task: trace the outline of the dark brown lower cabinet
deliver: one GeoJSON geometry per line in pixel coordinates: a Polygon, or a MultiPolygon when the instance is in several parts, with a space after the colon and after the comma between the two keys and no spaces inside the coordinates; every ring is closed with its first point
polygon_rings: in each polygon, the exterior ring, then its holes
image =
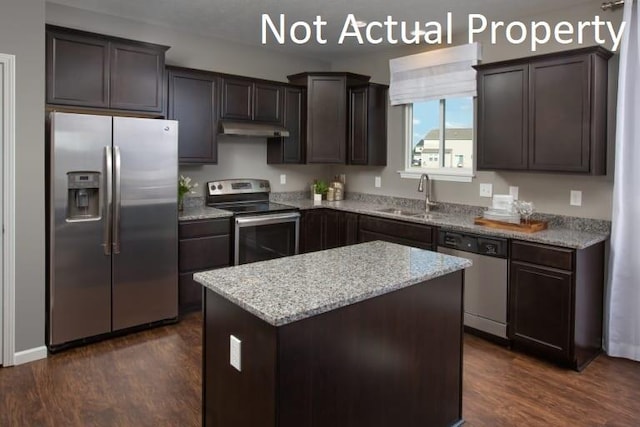
{"type": "Polygon", "coordinates": [[[509,288],[509,337],[514,348],[524,350],[546,358],[565,366],[578,370],[582,369],[599,354],[602,346],[602,330],[604,275],[604,242],[580,250],[576,250],[520,241],[511,241],[511,255],[509,288]]]}
{"type": "Polygon", "coordinates": [[[371,216],[365,215],[361,215],[359,219],[359,242],[365,242],[379,240],[431,250],[436,250],[436,236],[437,228],[432,226],[371,216]]]}
{"type": "Polygon", "coordinates": [[[179,223],[179,314],[183,314],[192,311],[200,310],[202,306],[202,300],[203,286],[193,280],[193,273],[201,271],[229,266],[231,261],[230,251],[231,239],[231,223],[229,218],[221,219],[186,221],[179,223]]]}
{"type": "Polygon", "coordinates": [[[358,214],[330,209],[312,209],[303,211],[301,222],[301,233],[300,252],[304,253],[333,248],[358,243],[358,214]]]}
{"type": "Polygon", "coordinates": [[[205,289],[203,363],[203,425],[219,427],[298,427],[329,426],[406,427],[459,425],[462,414],[462,306],[463,272],[459,271],[396,291],[278,327],[273,326],[210,290],[205,289]],[[229,362],[230,334],[242,341],[241,372],[234,369],[229,362]]]}

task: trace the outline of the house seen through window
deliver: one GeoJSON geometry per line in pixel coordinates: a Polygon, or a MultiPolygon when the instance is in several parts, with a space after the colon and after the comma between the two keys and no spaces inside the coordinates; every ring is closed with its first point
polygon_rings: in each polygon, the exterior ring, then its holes
{"type": "Polygon", "coordinates": [[[448,171],[472,174],[474,157],[474,97],[459,97],[406,104],[407,122],[407,152],[408,156],[407,163],[407,170],[434,172],[446,174],[448,171]]]}

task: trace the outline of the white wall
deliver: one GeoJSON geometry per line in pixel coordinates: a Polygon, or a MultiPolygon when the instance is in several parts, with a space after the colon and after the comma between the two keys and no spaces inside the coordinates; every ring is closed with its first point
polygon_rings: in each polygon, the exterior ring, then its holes
{"type": "Polygon", "coordinates": [[[45,246],[44,183],[44,66],[45,55],[44,18],[44,0],[3,0],[0,9],[0,52],[16,56],[16,240],[15,324],[16,328],[15,351],[21,351],[41,346],[44,342],[45,308],[45,246]]]}
{"type": "MultiPolygon", "coordinates": [[[[613,183],[613,141],[615,117],[610,112],[608,175],[600,177],[578,176],[552,174],[497,172],[478,172],[472,183],[434,182],[436,200],[477,205],[489,205],[489,199],[479,197],[479,183],[493,183],[494,193],[507,193],[509,185],[519,186],[521,199],[534,201],[537,211],[610,220],[613,183]],[[568,206],[570,190],[583,190],[583,207],[568,206]]],[[[417,192],[417,180],[401,179],[396,172],[404,168],[403,123],[402,107],[390,107],[388,115],[388,166],[384,168],[342,167],[337,169],[347,175],[347,190],[413,198],[421,198],[422,194],[417,192]],[[374,188],[374,176],[382,176],[382,188],[374,188]]],[[[389,83],[389,59],[422,51],[428,49],[402,47],[385,52],[355,57],[334,62],[331,67],[335,71],[343,70],[370,75],[375,83],[389,83]]],[[[553,23],[563,20],[592,20],[597,13],[604,19],[613,20],[618,25],[622,18],[621,11],[603,12],[599,8],[601,1],[595,0],[588,4],[577,7],[559,10],[553,13],[535,17],[528,17],[524,20],[543,20],[553,23]]],[[[499,39],[497,44],[492,46],[487,38],[478,40],[483,43],[483,63],[533,55],[528,45],[516,46],[499,39]]],[[[610,109],[615,110],[615,82],[617,78],[617,55],[610,60],[610,109]]],[[[570,49],[576,46],[549,43],[540,47],[537,54],[570,49]]],[[[587,46],[596,44],[594,40],[584,40],[587,46]]],[[[459,40],[461,44],[467,40],[459,40]]]]}
{"type": "MultiPolygon", "coordinates": [[[[51,3],[46,3],[46,22],[51,24],[171,46],[166,55],[166,64],[287,82],[286,76],[303,71],[321,71],[330,69],[330,64],[321,61],[289,55],[248,46],[186,33],[169,28],[96,13],[51,3]]],[[[180,171],[200,183],[200,189],[204,187],[204,182],[215,179],[232,178],[265,178],[271,181],[274,191],[295,191],[308,188],[307,183],[312,182],[314,178],[330,178],[328,168],[321,166],[270,166],[266,164],[266,140],[257,138],[252,139],[221,136],[219,140],[218,165],[194,166],[181,166],[180,171]],[[279,185],[281,173],[287,174],[287,185],[279,185]]]]}

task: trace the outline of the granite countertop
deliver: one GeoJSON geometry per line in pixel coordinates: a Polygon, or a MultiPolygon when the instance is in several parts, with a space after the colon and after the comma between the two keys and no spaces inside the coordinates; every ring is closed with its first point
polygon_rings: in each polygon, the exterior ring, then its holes
{"type": "MultiPolygon", "coordinates": [[[[576,230],[569,228],[551,226],[547,230],[531,233],[520,232],[491,228],[473,224],[474,215],[466,213],[449,213],[435,211],[417,216],[409,216],[390,213],[379,212],[380,209],[392,208],[396,206],[347,200],[330,202],[324,201],[317,203],[309,199],[285,201],[284,203],[297,207],[302,210],[318,208],[327,208],[400,220],[404,221],[436,226],[451,230],[520,240],[548,244],[577,249],[583,249],[600,242],[604,241],[609,237],[609,233],[576,230]]],[[[406,210],[408,208],[398,208],[406,210]]]]}
{"type": "MultiPolygon", "coordinates": [[[[609,237],[609,233],[598,230],[588,231],[572,228],[566,225],[560,226],[551,224],[549,229],[533,233],[527,233],[491,228],[473,224],[473,220],[476,215],[466,212],[441,212],[437,211],[416,216],[410,216],[391,213],[380,212],[380,209],[395,208],[418,212],[416,209],[409,209],[385,203],[376,203],[351,200],[334,201],[334,202],[323,201],[319,203],[309,199],[283,200],[278,203],[286,204],[303,210],[321,208],[326,208],[399,220],[441,227],[449,230],[474,233],[491,236],[515,239],[577,249],[583,249],[600,242],[604,241],[609,237]]],[[[200,205],[201,206],[186,206],[179,216],[180,221],[231,217],[232,213],[227,211],[200,205]]]]}
{"type": "Polygon", "coordinates": [[[214,208],[206,206],[185,206],[184,210],[179,213],[179,221],[199,220],[204,219],[210,219],[230,217],[233,215],[232,212],[224,210],[214,208]]]}
{"type": "Polygon", "coordinates": [[[381,241],[374,241],[350,246],[196,273],[194,279],[210,289],[274,326],[282,326],[292,322],[326,312],[463,269],[472,266],[471,261],[465,259],[381,241]]]}

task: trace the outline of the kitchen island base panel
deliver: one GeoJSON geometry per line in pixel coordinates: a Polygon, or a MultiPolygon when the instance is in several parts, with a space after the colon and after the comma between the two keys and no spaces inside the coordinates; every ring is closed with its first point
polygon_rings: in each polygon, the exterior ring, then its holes
{"type": "Polygon", "coordinates": [[[318,426],[450,426],[461,422],[462,394],[462,311],[463,271],[458,271],[425,282],[279,327],[272,326],[208,289],[205,300],[203,426],[259,426],[295,427],[318,426]],[[229,334],[242,340],[241,373],[229,364],[229,334]]]}

